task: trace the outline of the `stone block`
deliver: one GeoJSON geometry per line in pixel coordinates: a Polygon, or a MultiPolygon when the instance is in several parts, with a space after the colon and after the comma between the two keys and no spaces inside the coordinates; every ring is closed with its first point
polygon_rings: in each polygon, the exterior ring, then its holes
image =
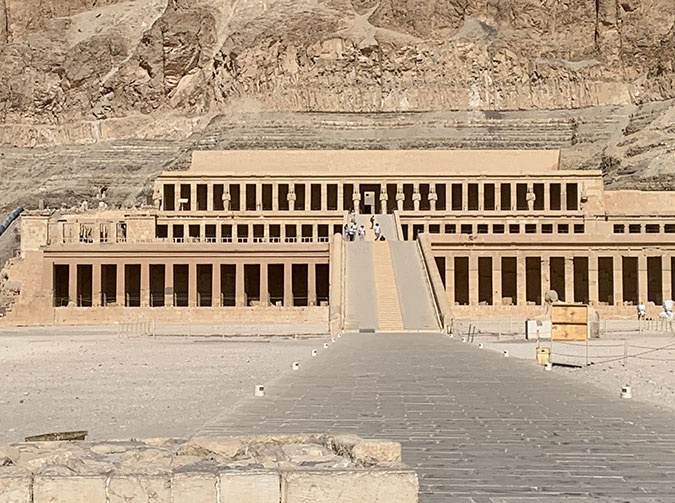
{"type": "Polygon", "coordinates": [[[198,436],[193,438],[178,450],[178,455],[207,456],[215,455],[224,459],[233,459],[244,447],[244,443],[241,437],[224,436],[220,437],[216,436],[211,437],[207,436],[198,436]]]}
{"type": "Polygon", "coordinates": [[[132,502],[155,503],[171,503],[171,480],[170,475],[163,477],[124,475],[113,475],[109,482],[108,491],[108,503],[127,503],[132,502]]]}
{"type": "Polygon", "coordinates": [[[12,467],[4,467],[0,469],[0,503],[31,503],[31,484],[32,478],[30,472],[12,467]]]}
{"type": "Polygon", "coordinates": [[[304,471],[286,472],[282,474],[282,503],[307,503],[344,501],[351,503],[417,503],[419,486],[416,473],[411,470],[385,470],[381,471],[304,471]]]}
{"type": "Polygon", "coordinates": [[[15,447],[8,445],[4,444],[0,444],[0,466],[4,466],[4,464],[16,464],[20,456],[20,451],[15,447]],[[6,462],[9,460],[9,463],[6,462]],[[3,465],[3,461],[5,462],[3,465]]]}
{"type": "Polygon", "coordinates": [[[277,472],[261,471],[243,472],[220,472],[220,499],[221,503],[279,503],[280,499],[280,476],[277,472]]]}
{"type": "Polygon", "coordinates": [[[202,472],[184,472],[174,474],[171,481],[172,499],[172,503],[216,503],[217,499],[217,477],[215,474],[202,472]]]}
{"type": "Polygon", "coordinates": [[[106,503],[106,475],[94,476],[71,476],[65,477],[45,476],[37,475],[34,480],[33,489],[33,503],[106,503]]]}
{"type": "Polygon", "coordinates": [[[355,460],[362,461],[375,464],[401,462],[401,445],[397,442],[381,440],[360,440],[352,449],[352,454],[355,460]]]}

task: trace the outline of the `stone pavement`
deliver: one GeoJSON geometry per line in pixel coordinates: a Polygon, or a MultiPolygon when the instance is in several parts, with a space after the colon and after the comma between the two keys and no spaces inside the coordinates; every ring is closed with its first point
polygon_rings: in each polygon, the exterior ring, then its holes
{"type": "Polygon", "coordinates": [[[266,384],[266,397],[248,399],[200,433],[223,434],[295,432],[352,431],[365,437],[390,439],[402,442],[404,461],[419,470],[421,502],[454,502],[619,501],[648,503],[675,501],[675,425],[673,414],[633,400],[620,400],[617,393],[611,395],[553,372],[545,372],[533,362],[512,359],[435,334],[355,334],[343,336],[313,358],[308,354],[298,371],[266,384]]]}

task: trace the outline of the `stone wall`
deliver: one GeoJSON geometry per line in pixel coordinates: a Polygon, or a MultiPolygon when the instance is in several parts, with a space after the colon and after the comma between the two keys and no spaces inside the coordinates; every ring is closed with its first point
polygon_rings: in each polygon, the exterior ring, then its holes
{"type": "Polygon", "coordinates": [[[0,447],[0,503],[123,503],[131,501],[150,501],[154,503],[313,503],[342,501],[353,503],[416,503],[418,499],[418,481],[416,473],[401,462],[401,444],[388,441],[365,440],[355,435],[268,435],[251,437],[196,437],[188,441],[177,439],[158,439],[100,442],[39,442],[0,447]]]}

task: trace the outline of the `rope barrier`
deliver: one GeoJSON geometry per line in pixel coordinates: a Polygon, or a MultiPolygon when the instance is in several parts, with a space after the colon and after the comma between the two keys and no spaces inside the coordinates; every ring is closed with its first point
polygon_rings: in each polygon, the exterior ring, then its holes
{"type": "Polygon", "coordinates": [[[643,352],[635,355],[624,355],[618,358],[615,358],[598,362],[598,364],[610,363],[610,362],[622,360],[630,358],[636,358],[641,359],[640,357],[643,355],[648,354],[665,349],[675,346],[675,342],[670,344],[659,348],[654,348],[648,351],[643,352]]]}

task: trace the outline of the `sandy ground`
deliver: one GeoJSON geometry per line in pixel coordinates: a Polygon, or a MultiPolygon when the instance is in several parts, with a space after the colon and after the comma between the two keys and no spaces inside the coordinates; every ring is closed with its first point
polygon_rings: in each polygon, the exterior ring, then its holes
{"type": "MultiPolygon", "coordinates": [[[[571,376],[591,385],[603,388],[619,395],[623,385],[631,385],[633,399],[645,401],[675,411],[675,338],[668,328],[658,323],[647,325],[640,332],[636,321],[609,320],[606,326],[601,321],[601,338],[588,341],[588,367],[586,355],[586,342],[541,341],[540,346],[550,348],[554,366],[552,371],[571,376]]],[[[468,343],[476,345],[482,343],[485,349],[501,352],[507,350],[510,357],[526,359],[535,363],[537,342],[524,340],[524,320],[501,321],[489,320],[462,320],[458,326],[459,330],[458,337],[465,337],[468,343]],[[475,337],[468,337],[470,324],[477,328],[475,337]],[[498,323],[502,329],[500,333],[498,323]]]]}
{"type": "Polygon", "coordinates": [[[90,334],[87,329],[70,330],[60,329],[17,329],[0,331],[0,443],[20,441],[28,435],[67,430],[88,430],[92,439],[168,436],[189,436],[230,409],[243,398],[252,394],[256,384],[265,384],[291,370],[292,361],[311,359],[311,349],[321,349],[324,340],[317,338],[268,337],[209,338],[120,336],[108,333],[90,334]]]}

